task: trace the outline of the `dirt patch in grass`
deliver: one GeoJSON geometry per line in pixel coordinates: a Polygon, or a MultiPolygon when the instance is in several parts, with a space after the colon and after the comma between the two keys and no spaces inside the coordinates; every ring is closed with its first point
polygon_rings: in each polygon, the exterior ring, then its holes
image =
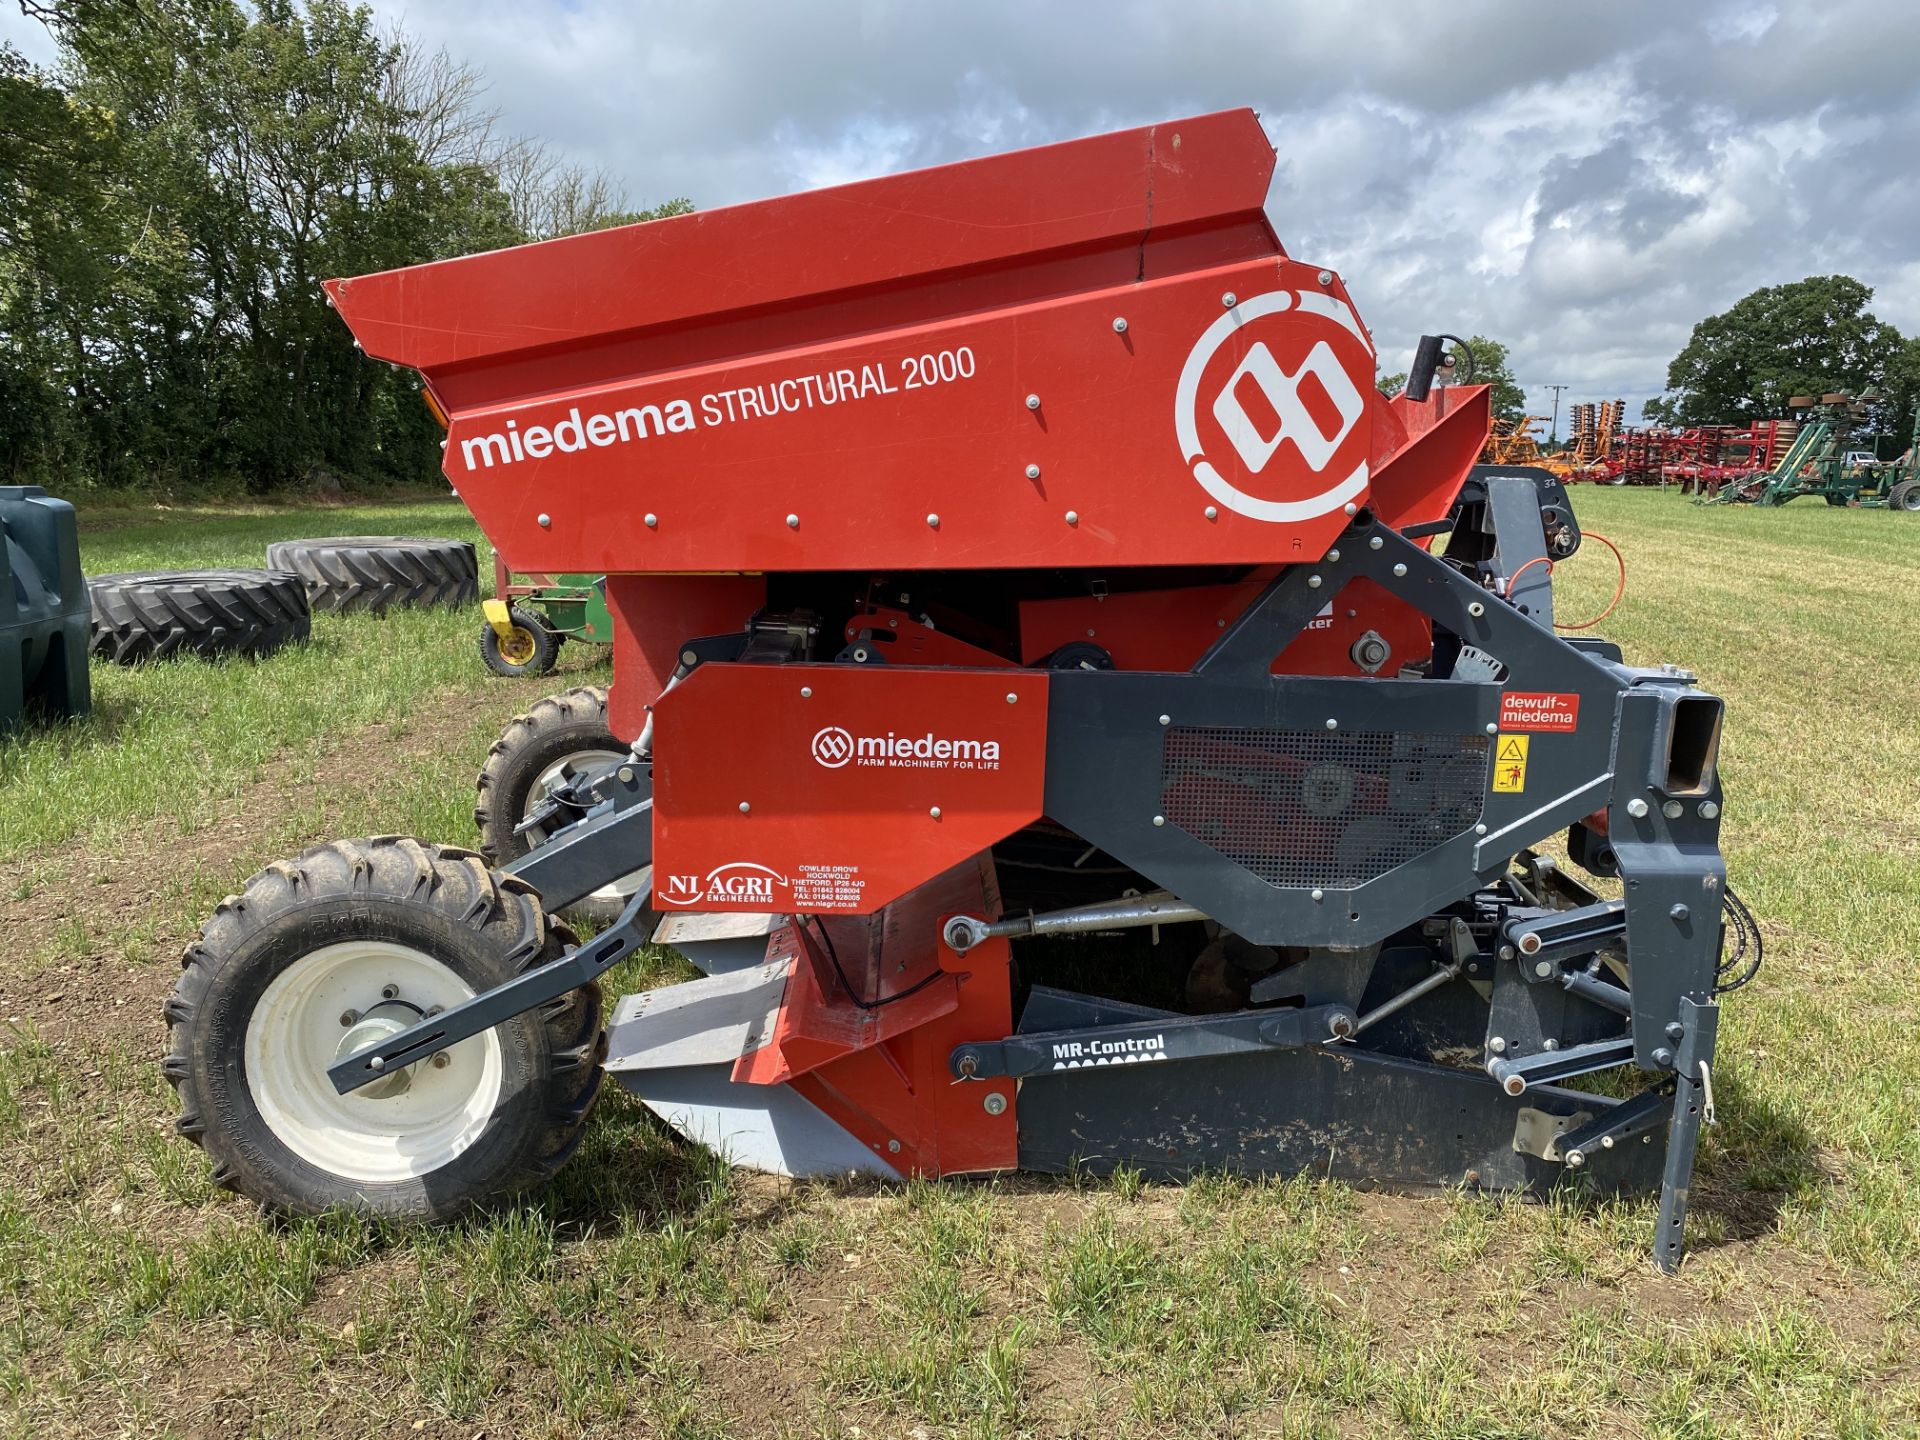
{"type": "MultiPolygon", "coordinates": [[[[238,884],[240,867],[274,858],[260,849],[264,838],[283,834],[292,818],[311,808],[312,796],[271,774],[248,786],[186,836],[170,818],[151,822],[109,848],[82,845],[26,855],[0,865],[0,894],[10,897],[0,912],[0,1021],[32,1028],[53,1046],[85,1055],[122,1046],[159,1052],[165,1042],[159,1010],[176,977],[174,964],[199,922],[180,923],[183,898],[211,894],[208,906],[238,884]]],[[[459,744],[473,729],[475,690],[455,689],[425,700],[405,723],[377,722],[307,753],[303,761],[327,777],[328,798],[335,809],[378,794],[396,768],[459,744]]],[[[300,844],[333,837],[312,835],[300,844]]]]}

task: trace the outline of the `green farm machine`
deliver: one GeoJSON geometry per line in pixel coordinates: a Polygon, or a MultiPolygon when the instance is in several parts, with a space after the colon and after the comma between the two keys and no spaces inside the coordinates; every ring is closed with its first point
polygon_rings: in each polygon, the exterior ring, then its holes
{"type": "Polygon", "coordinates": [[[604,576],[581,573],[527,575],[518,580],[496,556],[495,597],[482,602],[486,620],[478,641],[483,661],[492,672],[508,677],[546,674],[555,667],[561,645],[568,640],[604,645],[613,643],[613,624],[606,602],[604,576]]]}
{"type": "Polygon", "coordinates": [[[1789,407],[1809,414],[1794,441],[1773,467],[1724,484],[1711,503],[1746,503],[1775,508],[1802,497],[1821,497],[1831,506],[1920,511],[1920,410],[1915,413],[1908,446],[1898,459],[1882,462],[1864,445],[1869,406],[1867,400],[1834,393],[1819,397],[1797,396],[1788,401],[1789,407]]]}

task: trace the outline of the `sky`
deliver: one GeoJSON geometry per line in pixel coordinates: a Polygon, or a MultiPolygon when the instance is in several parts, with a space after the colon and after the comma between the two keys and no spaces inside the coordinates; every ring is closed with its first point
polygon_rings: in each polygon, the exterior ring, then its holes
{"type": "MultiPolygon", "coordinates": [[[[1288,253],[1342,273],[1391,370],[1403,369],[1421,332],[1484,333],[1507,344],[1531,409],[1549,413],[1552,382],[1567,386],[1563,404],[1625,397],[1630,415],[1655,394],[1694,323],[1760,286],[1842,271],[1875,288],[1874,312],[1910,335],[1920,327],[1920,5],[1912,0],[1612,0],[1460,0],[1416,6],[1325,0],[1052,0],[924,0],[373,0],[382,19],[484,72],[503,127],[613,175],[637,206],[683,195],[704,208],[1237,105],[1256,108],[1279,155],[1268,208],[1288,253]]],[[[41,62],[52,56],[44,35],[10,6],[0,11],[0,36],[41,62]]]]}

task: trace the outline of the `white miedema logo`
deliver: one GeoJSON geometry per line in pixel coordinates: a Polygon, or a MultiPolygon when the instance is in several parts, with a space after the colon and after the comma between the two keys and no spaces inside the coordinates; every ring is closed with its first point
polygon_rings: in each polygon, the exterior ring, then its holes
{"type": "MultiPolygon", "coordinates": [[[[1364,456],[1345,473],[1325,474],[1365,413],[1366,401],[1327,337],[1317,339],[1290,369],[1262,338],[1254,338],[1237,367],[1213,388],[1206,408],[1246,475],[1259,476],[1284,444],[1291,444],[1312,474],[1329,478],[1326,488],[1302,498],[1277,499],[1251,494],[1227,480],[1208,454],[1200,433],[1200,390],[1210,363],[1229,339],[1267,317],[1288,312],[1317,319],[1352,334],[1370,353],[1372,348],[1351,309],[1343,301],[1321,293],[1283,290],[1250,297],[1230,307],[1203,333],[1186,359],[1175,396],[1176,434],[1195,478],[1213,499],[1238,514],[1265,521],[1298,521],[1330,513],[1361,494],[1368,483],[1368,465],[1364,456]],[[1273,417],[1267,425],[1249,413],[1241,397],[1246,385],[1256,390],[1273,417]],[[1310,380],[1328,404],[1317,414],[1303,395],[1303,385],[1310,380]]],[[[1302,327],[1296,324],[1285,329],[1297,352],[1302,327]]]]}
{"type": "Polygon", "coordinates": [[[811,752],[815,760],[824,767],[838,769],[849,763],[854,756],[855,746],[851,733],[841,727],[829,726],[817,731],[811,742],[811,752]]]}
{"type": "Polygon", "coordinates": [[[863,767],[971,770],[998,770],[1002,757],[998,740],[942,737],[930,732],[904,734],[894,731],[856,735],[839,726],[826,726],[815,733],[809,746],[813,759],[824,768],[839,769],[853,762],[863,767]]]}

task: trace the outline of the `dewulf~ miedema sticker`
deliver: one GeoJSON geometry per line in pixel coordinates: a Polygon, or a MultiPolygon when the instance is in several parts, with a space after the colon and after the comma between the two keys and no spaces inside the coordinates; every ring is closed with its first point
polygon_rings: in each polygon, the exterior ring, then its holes
{"type": "Polygon", "coordinates": [[[1574,692],[1535,692],[1507,691],[1502,695],[1499,725],[1502,731],[1573,733],[1578,725],[1580,695],[1574,692]]]}

